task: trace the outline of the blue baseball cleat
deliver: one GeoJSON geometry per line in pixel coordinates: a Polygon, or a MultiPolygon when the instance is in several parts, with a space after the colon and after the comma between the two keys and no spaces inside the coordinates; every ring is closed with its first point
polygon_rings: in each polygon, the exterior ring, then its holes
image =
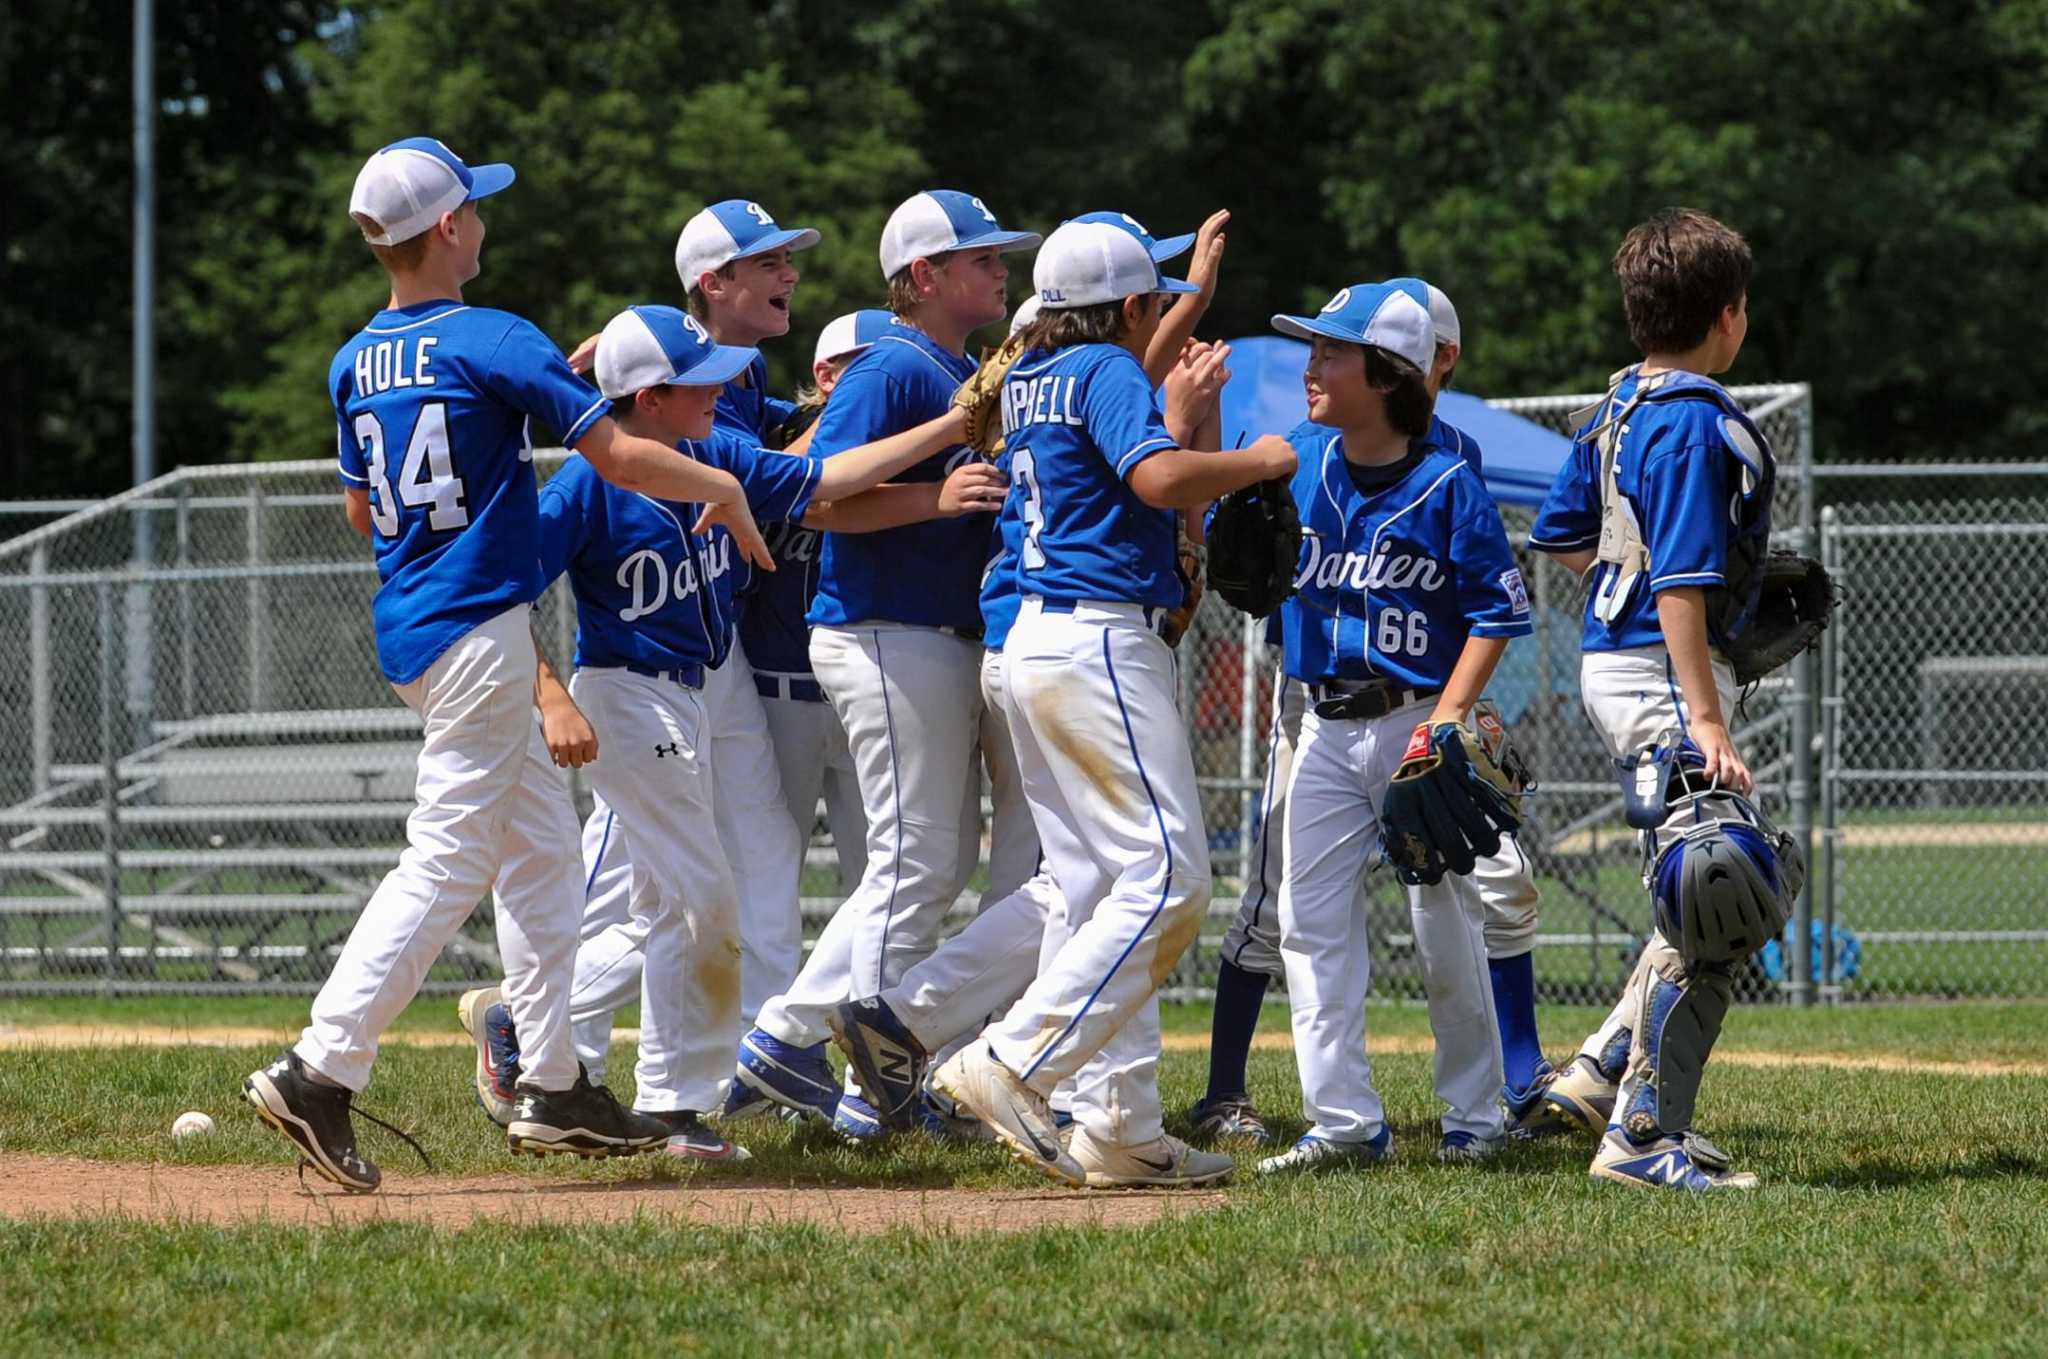
{"type": "Polygon", "coordinates": [[[741,1040],[736,1070],[737,1080],[779,1106],[805,1117],[815,1116],[830,1121],[834,1116],[841,1097],[841,1086],[827,1059],[824,1041],[803,1048],[782,1041],[756,1027],[741,1040]]]}
{"type": "Polygon", "coordinates": [[[1660,1137],[1646,1144],[1637,1144],[1618,1129],[1609,1128],[1589,1170],[1590,1176],[1625,1184],[1695,1193],[1755,1189],[1760,1181],[1753,1173],[1731,1171],[1728,1157],[1704,1137],[1690,1132],[1660,1137]]]}
{"type": "Polygon", "coordinates": [[[1288,1152],[1259,1161],[1255,1170],[1262,1175],[1286,1174],[1349,1167],[1362,1167],[1375,1165],[1387,1159],[1391,1153],[1392,1141],[1391,1129],[1384,1124],[1375,1137],[1362,1141],[1338,1141],[1305,1133],[1288,1152]]]}
{"type": "Polygon", "coordinates": [[[493,986],[464,992],[458,1003],[458,1019],[473,1041],[477,1056],[473,1087],[479,1104],[496,1125],[504,1127],[510,1124],[518,1097],[515,1088],[521,1076],[519,1044],[509,1008],[502,1001],[501,988],[493,986]]]}
{"type": "Polygon", "coordinates": [[[1619,1086],[1593,1058],[1580,1053],[1563,1067],[1538,1083],[1526,1108],[1519,1111],[1509,1127],[1512,1137],[1528,1138],[1598,1132],[1612,1114],[1619,1086]]]}
{"type": "Polygon", "coordinates": [[[835,1041],[847,1058],[879,1119],[891,1128],[912,1129],[920,1122],[921,1098],[929,1057],[924,1047],[880,996],[842,1003],[828,1020],[835,1041]]]}
{"type": "Polygon", "coordinates": [[[831,1122],[834,1132],[850,1143],[858,1145],[879,1141],[887,1131],[883,1121],[873,1106],[858,1093],[842,1092],[831,1122]]]}
{"type": "Polygon", "coordinates": [[[1504,1137],[1484,1137],[1465,1130],[1455,1130],[1442,1134],[1436,1158],[1443,1164],[1476,1164],[1492,1158],[1500,1151],[1504,1143],[1504,1137]]]}

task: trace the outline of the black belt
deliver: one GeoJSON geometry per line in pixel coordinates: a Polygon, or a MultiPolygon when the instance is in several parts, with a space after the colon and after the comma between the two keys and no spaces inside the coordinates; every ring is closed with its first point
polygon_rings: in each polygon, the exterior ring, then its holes
{"type": "Polygon", "coordinates": [[[812,678],[771,674],[756,672],[754,678],[758,693],[764,698],[792,700],[810,702],[824,702],[826,697],[818,681],[812,678]]]}
{"type": "MultiPolygon", "coordinates": [[[[1133,605],[1143,610],[1145,626],[1156,635],[1164,637],[1169,610],[1160,606],[1133,605]]],[[[1041,599],[1040,604],[1041,613],[1073,614],[1079,606],[1094,605],[1096,601],[1084,601],[1041,599]]]]}
{"type": "Polygon", "coordinates": [[[660,669],[629,662],[620,667],[630,673],[676,683],[692,689],[701,689],[703,685],[703,666],[692,664],[672,669],[660,669]]]}
{"type": "Polygon", "coordinates": [[[1441,693],[1441,689],[1423,690],[1402,687],[1392,680],[1381,679],[1369,681],[1334,681],[1309,685],[1309,690],[1317,717],[1327,720],[1369,720],[1378,718],[1441,693]]]}

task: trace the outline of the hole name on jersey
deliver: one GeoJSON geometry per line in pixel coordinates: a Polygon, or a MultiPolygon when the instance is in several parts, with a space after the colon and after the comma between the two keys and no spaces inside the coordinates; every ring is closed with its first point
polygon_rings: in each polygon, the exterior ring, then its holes
{"type": "Polygon", "coordinates": [[[1312,531],[1304,532],[1307,560],[1295,579],[1297,590],[1312,585],[1326,589],[1439,591],[1448,585],[1448,576],[1436,559],[1423,555],[1382,550],[1373,555],[1354,551],[1326,552],[1321,536],[1312,531]]]}
{"type": "Polygon", "coordinates": [[[1074,401],[1077,378],[1071,375],[1050,374],[1027,379],[1012,380],[1005,387],[1003,397],[1005,409],[1004,425],[1006,430],[1015,430],[1029,424],[1048,424],[1084,427],[1085,423],[1075,410],[1074,401]]]}
{"type": "MultiPolygon", "coordinates": [[[[629,623],[658,612],[672,600],[678,603],[694,595],[700,585],[695,559],[687,556],[672,568],[660,552],[644,548],[635,551],[621,562],[616,573],[617,584],[631,595],[629,603],[618,611],[619,620],[629,623]]],[[[727,574],[731,566],[731,537],[720,533],[701,549],[708,559],[706,573],[711,581],[727,574]]]]}
{"type": "Polygon", "coordinates": [[[430,335],[399,337],[358,348],[354,361],[356,395],[367,396],[390,390],[436,385],[430,370],[431,350],[438,342],[438,337],[430,335]]]}

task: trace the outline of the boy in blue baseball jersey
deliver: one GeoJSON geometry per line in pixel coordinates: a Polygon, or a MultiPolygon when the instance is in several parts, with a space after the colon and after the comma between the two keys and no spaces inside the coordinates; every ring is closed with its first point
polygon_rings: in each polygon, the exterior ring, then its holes
{"type": "MultiPolygon", "coordinates": [[[[1704,213],[1682,209],[1664,212],[1629,232],[1614,258],[1630,333],[1645,359],[1615,375],[1608,395],[1582,430],[1532,528],[1532,544],[1589,579],[1582,664],[1583,701],[1595,729],[1631,781],[1640,756],[1673,729],[1691,745],[1704,780],[1747,796],[1754,782],[1728,731],[1736,684],[1720,648],[1745,626],[1755,606],[1758,569],[1768,547],[1773,464],[1765,437],[1713,377],[1732,364],[1746,336],[1751,254],[1743,237],[1704,213]]],[[[1755,1175],[1731,1171],[1726,1157],[1690,1127],[1694,1096],[1733,991],[1728,964],[1688,964],[1661,931],[1653,931],[1620,1004],[1544,1092],[1541,1100],[1554,1124],[1606,1129],[1591,1173],[1623,1182],[1698,1191],[1753,1187],[1755,1175]]]]}
{"type": "MultiPolygon", "coordinates": [[[[1274,328],[1312,342],[1306,378],[1310,420],[1325,431],[1305,441],[1292,487],[1305,532],[1296,594],[1283,608],[1287,674],[1306,684],[1308,702],[1287,787],[1279,927],[1308,1131],[1290,1151],[1259,1163],[1262,1174],[1383,1159],[1392,1142],[1364,1046],[1370,945],[1357,883],[1378,855],[1378,803],[1415,735],[1440,722],[1465,722],[1511,637],[1531,632],[1528,602],[1493,501],[1469,463],[1429,442],[1433,402],[1425,381],[1436,347],[1427,307],[1396,284],[1361,284],[1339,291],[1316,317],[1274,316],[1274,328]]],[[[1501,1058],[1485,964],[1483,909],[1469,880],[1450,876],[1434,886],[1407,889],[1436,1044],[1436,1089],[1448,1106],[1439,1153],[1446,1161],[1475,1159],[1498,1147],[1503,1131],[1500,1109],[1501,1058]]]]}
{"type": "MultiPolygon", "coordinates": [[[[876,994],[932,949],[942,917],[973,871],[966,820],[981,706],[975,680],[981,649],[976,586],[988,551],[989,519],[971,516],[870,533],[827,533],[811,612],[810,656],[816,678],[842,721],[859,778],[869,834],[862,884],[843,903],[787,991],[767,1004],[742,1042],[738,1075],[744,1084],[785,1107],[831,1119],[841,1090],[825,1055],[828,1019],[842,1001],[876,994]]],[[[930,190],[901,203],[883,229],[880,257],[896,322],[848,367],[813,431],[810,452],[824,455],[916,425],[948,409],[955,389],[977,366],[964,350],[973,331],[1001,320],[1007,311],[1005,253],[1036,246],[1036,234],[1005,230],[981,200],[956,190],[930,190]]],[[[975,456],[961,445],[903,473],[904,482],[936,482],[975,456]]]]}
{"type": "Polygon", "coordinates": [[[381,583],[374,608],[380,663],[389,682],[426,724],[407,850],[364,907],[294,1049],[244,1082],[244,1095],[318,1173],[351,1191],[374,1190],[380,1173],[355,1147],[350,1098],[367,1084],[380,1032],[412,998],[441,947],[461,926],[505,859],[523,855],[544,867],[499,895],[497,909],[507,1005],[531,1039],[508,1132],[513,1150],[624,1154],[660,1145],[660,1131],[581,1078],[568,1043],[567,1004],[580,894],[566,786],[548,755],[533,714],[538,661],[527,618],[542,587],[536,485],[530,465],[533,422],[553,430],[610,481],[646,493],[706,504],[691,531],[728,524],[743,554],[768,563],[736,478],[616,428],[601,397],[574,375],[558,351],[525,320],[464,303],[462,288],[477,276],[484,230],[475,202],[513,182],[510,166],[469,167],[438,141],[414,137],[373,154],[356,178],[349,210],[391,279],[391,303],[338,352],[330,376],[347,517],[374,542],[381,583]]]}
{"type": "Polygon", "coordinates": [[[1292,471],[1294,451],[1275,436],[1233,452],[1197,453],[1182,447],[1194,433],[1182,383],[1169,383],[1165,417],[1141,362],[1171,297],[1195,288],[1163,277],[1144,243],[1130,232],[1100,221],[1066,223],[1048,240],[1033,269],[1042,315],[1022,336],[1028,350],[1006,380],[1002,401],[1012,484],[1002,517],[1016,521],[1018,610],[1002,656],[1020,774],[1049,866],[1065,903],[1061,930],[1048,928],[1038,976],[1005,1016],[933,1073],[933,1088],[987,1124],[1027,1165],[1072,1184],[1105,1183],[1144,1173],[1174,1184],[1210,1183],[1229,1175],[1230,1159],[1189,1150],[1162,1130],[1149,1036],[1156,1047],[1156,988],[1197,932],[1210,893],[1206,842],[1191,755],[1175,703],[1173,654],[1158,630],[1181,598],[1175,516],[1240,487],[1292,471]],[[1060,1082],[1077,1076],[1076,1102],[1101,1114],[1081,1121],[1070,1150],[1057,1139],[1047,1098],[1060,1082]]]}

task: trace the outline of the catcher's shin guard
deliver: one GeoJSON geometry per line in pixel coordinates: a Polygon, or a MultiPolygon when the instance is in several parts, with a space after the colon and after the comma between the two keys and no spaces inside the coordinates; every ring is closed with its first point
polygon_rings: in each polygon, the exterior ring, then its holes
{"type": "MultiPolygon", "coordinates": [[[[1622,1088],[1616,1120],[1630,1139],[1639,1143],[1690,1130],[1704,1066],[1719,1035],[1733,994],[1731,969],[1725,965],[1685,966],[1665,945],[1662,957],[1640,973],[1639,985],[1643,988],[1627,1078],[1622,1088]]],[[[1660,949],[1660,942],[1652,940],[1651,949],[1660,949]]]]}

